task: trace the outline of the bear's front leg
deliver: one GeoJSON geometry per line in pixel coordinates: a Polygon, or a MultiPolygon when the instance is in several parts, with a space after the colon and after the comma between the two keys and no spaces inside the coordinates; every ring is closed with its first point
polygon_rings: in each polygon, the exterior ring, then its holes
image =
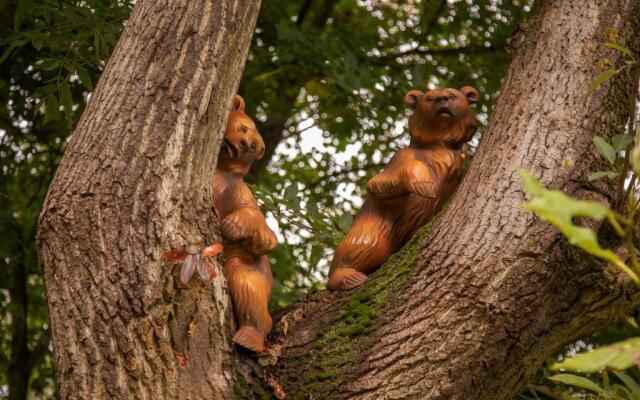
{"type": "Polygon", "coordinates": [[[379,197],[386,198],[400,196],[407,193],[407,189],[403,183],[400,174],[394,168],[389,170],[386,170],[376,175],[367,182],[367,188],[368,192],[379,197]]]}
{"type": "Polygon", "coordinates": [[[221,228],[222,234],[227,240],[234,241],[248,239],[251,241],[250,246],[252,251],[256,254],[260,255],[265,254],[273,250],[277,244],[277,239],[275,235],[267,225],[263,215],[259,209],[245,206],[238,208],[226,216],[221,223],[221,228]]]}
{"type": "Polygon", "coordinates": [[[410,160],[403,165],[402,172],[402,178],[404,185],[408,191],[417,195],[428,198],[437,198],[437,193],[433,178],[427,166],[423,162],[416,160],[410,160]]]}
{"type": "Polygon", "coordinates": [[[277,239],[274,233],[268,226],[262,214],[261,223],[256,223],[256,227],[252,235],[252,241],[251,246],[254,253],[258,255],[263,255],[268,253],[272,251],[277,245],[277,239]]]}
{"type": "Polygon", "coordinates": [[[253,209],[248,207],[239,207],[222,219],[221,224],[221,232],[224,238],[230,241],[235,241],[251,237],[254,223],[258,213],[253,209]]]}
{"type": "Polygon", "coordinates": [[[415,160],[404,160],[402,163],[388,169],[373,177],[367,184],[367,188],[369,192],[379,197],[387,198],[400,196],[409,193],[413,193],[423,197],[436,198],[436,191],[431,174],[427,166],[422,162],[415,160]]]}

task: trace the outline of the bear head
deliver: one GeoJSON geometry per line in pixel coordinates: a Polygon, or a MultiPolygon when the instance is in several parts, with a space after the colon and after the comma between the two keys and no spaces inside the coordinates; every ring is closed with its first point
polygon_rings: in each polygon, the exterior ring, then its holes
{"type": "Polygon", "coordinates": [[[253,161],[261,159],[265,151],[265,144],[253,120],[244,112],[245,106],[245,102],[241,96],[235,95],[233,102],[232,109],[229,115],[222,146],[219,155],[218,167],[222,169],[246,174],[253,161]]]}
{"type": "Polygon", "coordinates": [[[415,110],[409,121],[409,127],[412,145],[419,147],[427,146],[431,144],[445,144],[457,148],[472,138],[478,126],[478,123],[469,106],[478,101],[478,92],[470,86],[465,86],[458,90],[450,88],[428,90],[425,94],[418,90],[411,90],[404,97],[404,102],[415,110]]]}

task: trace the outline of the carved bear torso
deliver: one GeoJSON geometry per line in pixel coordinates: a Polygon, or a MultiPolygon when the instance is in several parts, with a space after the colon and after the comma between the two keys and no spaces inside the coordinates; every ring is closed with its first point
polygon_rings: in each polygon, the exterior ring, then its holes
{"type": "Polygon", "coordinates": [[[453,89],[438,89],[427,92],[411,91],[405,96],[405,102],[416,109],[409,122],[409,127],[412,139],[409,147],[398,151],[392,158],[386,168],[368,182],[367,187],[370,194],[357,215],[351,228],[340,243],[332,260],[327,288],[337,290],[347,290],[362,284],[391,254],[396,251],[441,208],[458,186],[463,172],[462,144],[471,139],[477,128],[477,121],[469,109],[469,105],[477,101],[477,93],[474,88],[464,87],[460,91],[453,89]]]}

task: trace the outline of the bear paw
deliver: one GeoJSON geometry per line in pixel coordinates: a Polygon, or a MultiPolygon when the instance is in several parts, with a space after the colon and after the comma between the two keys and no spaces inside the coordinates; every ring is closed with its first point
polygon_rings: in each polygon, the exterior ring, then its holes
{"type": "Polygon", "coordinates": [[[251,326],[242,326],[235,334],[233,338],[234,342],[243,347],[258,353],[262,353],[265,349],[264,336],[259,333],[257,329],[251,326]]]}
{"type": "Polygon", "coordinates": [[[349,268],[335,270],[331,273],[329,279],[327,283],[327,288],[331,290],[350,290],[361,285],[367,281],[368,279],[367,275],[354,269],[349,268]]]}
{"type": "Polygon", "coordinates": [[[418,181],[409,181],[408,188],[410,192],[423,197],[430,198],[436,198],[437,196],[433,183],[429,181],[423,180],[418,181]]]}

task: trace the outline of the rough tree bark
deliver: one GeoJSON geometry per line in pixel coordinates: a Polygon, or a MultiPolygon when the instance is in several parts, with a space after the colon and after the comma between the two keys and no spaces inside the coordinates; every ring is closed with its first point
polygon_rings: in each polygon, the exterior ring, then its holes
{"type": "MultiPolygon", "coordinates": [[[[636,71],[619,76],[590,95],[586,89],[599,72],[598,64],[623,65],[617,53],[601,46],[606,31],[640,55],[640,4],[635,0],[549,0],[539,2],[530,20],[514,39],[515,55],[491,119],[466,178],[448,208],[384,266],[364,287],[347,294],[316,293],[308,296],[279,317],[277,339],[283,343],[283,354],[271,372],[294,398],[405,399],[508,399],[525,384],[545,357],[569,341],[609,325],[640,305],[640,294],[626,277],[570,246],[555,229],[521,209],[526,198],[516,167],[521,166],[539,176],[544,184],[575,196],[613,203],[615,191],[605,182],[589,183],[587,176],[603,167],[591,141],[594,134],[609,135],[622,132],[628,116],[630,96],[637,88],[636,71]]],[[[251,382],[254,371],[249,361],[245,364],[245,382],[251,382]]],[[[245,398],[255,395],[252,386],[245,385],[245,398]]]]}
{"type": "Polygon", "coordinates": [[[241,75],[261,1],[165,0],[139,0],[116,48],[75,131],[49,191],[39,220],[38,251],[42,263],[61,398],[96,398],[227,398],[233,386],[231,332],[233,325],[224,279],[216,279],[212,285],[201,285],[195,278],[188,287],[177,290],[170,267],[161,261],[164,251],[217,241],[217,220],[211,206],[211,182],[226,118],[241,75]]]}
{"type": "Polygon", "coordinates": [[[467,177],[447,210],[400,251],[362,288],[350,293],[331,294],[324,291],[309,296],[279,316],[274,339],[283,342],[283,353],[277,364],[266,371],[254,363],[253,355],[232,355],[230,308],[222,277],[209,287],[196,283],[178,290],[161,256],[166,249],[183,247],[195,238],[208,243],[215,240],[216,221],[210,207],[210,182],[224,120],[239,77],[256,16],[257,4],[242,7],[239,1],[203,2],[140,0],[120,42],[73,137],[41,213],[38,247],[44,271],[60,390],[63,398],[218,398],[267,396],[262,379],[272,373],[293,398],[348,398],[507,399],[526,382],[542,359],[561,344],[611,323],[640,304],[640,294],[622,275],[569,246],[552,228],[520,209],[525,198],[515,166],[520,165],[536,174],[547,185],[575,195],[612,202],[613,191],[605,182],[589,183],[586,178],[601,162],[591,144],[592,134],[612,135],[625,124],[629,94],[636,83],[626,76],[616,78],[589,96],[585,89],[598,73],[597,60],[604,54],[617,66],[622,62],[614,51],[597,46],[606,27],[620,33],[621,42],[640,54],[640,6],[636,0],[542,0],[528,26],[515,37],[516,54],[492,118],[467,177]]]}

